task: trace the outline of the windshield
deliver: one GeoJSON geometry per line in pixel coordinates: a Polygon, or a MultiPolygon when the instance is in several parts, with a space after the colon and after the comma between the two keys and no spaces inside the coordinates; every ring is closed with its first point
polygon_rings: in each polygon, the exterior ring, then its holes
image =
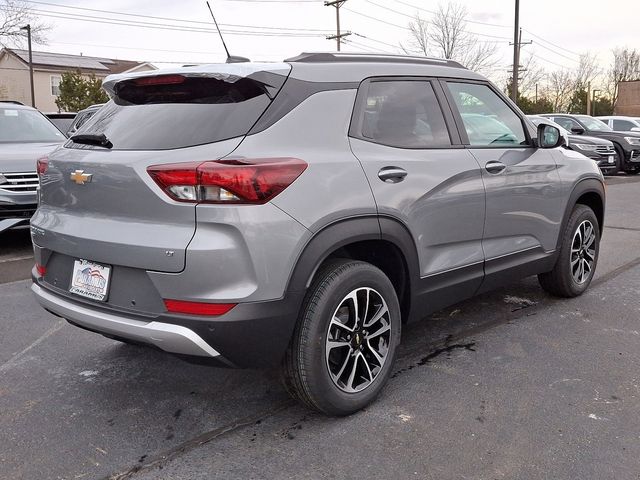
{"type": "Polygon", "coordinates": [[[11,143],[15,142],[26,143],[62,142],[66,137],[50,122],[39,112],[32,110],[0,107],[0,143],[11,143]]]}
{"type": "Polygon", "coordinates": [[[613,130],[602,121],[589,116],[578,116],[579,120],[583,123],[588,130],[599,131],[611,131],[613,130]]]}

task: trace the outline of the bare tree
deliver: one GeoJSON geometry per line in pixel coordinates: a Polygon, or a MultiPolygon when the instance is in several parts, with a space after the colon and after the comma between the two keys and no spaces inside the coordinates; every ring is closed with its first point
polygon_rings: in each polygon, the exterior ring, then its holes
{"type": "Polygon", "coordinates": [[[593,83],[599,73],[600,69],[598,65],[598,61],[595,55],[589,53],[580,54],[579,64],[575,71],[575,84],[574,88],[585,88],[589,83],[593,83]]]}
{"type": "Polygon", "coordinates": [[[614,104],[617,99],[619,82],[631,80],[640,80],[640,53],[638,50],[625,48],[617,48],[613,50],[614,59],[607,76],[606,88],[607,92],[614,104]]]}
{"type": "Polygon", "coordinates": [[[429,56],[428,24],[425,20],[421,18],[420,14],[416,13],[414,20],[409,23],[409,29],[411,33],[411,36],[408,47],[401,45],[401,47],[406,54],[413,54],[417,53],[424,56],[429,56]]]}
{"type": "Polygon", "coordinates": [[[411,36],[409,48],[401,47],[408,53],[416,53],[427,56],[435,56],[455,60],[469,68],[482,73],[487,73],[497,64],[496,51],[496,44],[481,41],[478,36],[467,31],[467,11],[465,6],[455,3],[447,3],[446,5],[440,4],[430,23],[416,14],[415,19],[408,24],[411,36]]]}
{"type": "Polygon", "coordinates": [[[28,24],[31,26],[32,42],[41,44],[46,43],[46,33],[50,30],[50,26],[43,23],[34,15],[31,7],[26,3],[19,0],[2,0],[0,4],[0,45],[24,45],[25,33],[21,28],[28,24]]]}
{"type": "Polygon", "coordinates": [[[543,68],[538,65],[533,55],[529,55],[526,59],[521,62],[522,68],[519,75],[519,91],[521,95],[525,95],[529,94],[535,90],[535,86],[540,83],[546,74],[543,68]]]}
{"type": "Polygon", "coordinates": [[[575,85],[575,75],[573,71],[563,69],[553,72],[549,76],[549,84],[547,90],[547,95],[549,99],[553,104],[555,112],[561,112],[567,109],[571,100],[575,85]]]}

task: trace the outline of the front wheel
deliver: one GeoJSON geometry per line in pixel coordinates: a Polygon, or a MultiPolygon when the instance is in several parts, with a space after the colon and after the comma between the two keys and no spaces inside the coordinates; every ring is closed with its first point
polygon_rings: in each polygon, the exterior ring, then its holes
{"type": "Polygon", "coordinates": [[[286,388],[293,396],[312,408],[330,415],[348,415],[361,409],[373,401],[389,378],[400,339],[401,319],[399,304],[394,288],[387,276],[378,268],[365,262],[348,260],[337,260],[330,263],[318,273],[306,296],[295,332],[283,362],[283,377],[286,388]]]}
{"type": "Polygon", "coordinates": [[[587,206],[578,203],[573,211],[563,233],[562,242],[558,258],[552,271],[538,276],[539,282],[544,290],[554,295],[562,297],[573,297],[581,295],[588,287],[594,275],[599,252],[600,232],[598,221],[593,211],[587,206]]]}

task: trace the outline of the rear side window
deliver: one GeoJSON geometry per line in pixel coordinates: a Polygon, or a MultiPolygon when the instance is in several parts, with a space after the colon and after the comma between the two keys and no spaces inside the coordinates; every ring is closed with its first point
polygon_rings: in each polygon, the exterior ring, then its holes
{"type": "Polygon", "coordinates": [[[471,145],[486,146],[519,146],[528,144],[521,118],[487,85],[466,83],[446,82],[462,118],[463,123],[471,145]]]}
{"type": "Polygon", "coordinates": [[[178,75],[139,78],[116,83],[114,98],[97,112],[83,127],[82,134],[104,134],[113,145],[113,150],[160,150],[181,148],[211,143],[245,135],[269,105],[274,94],[284,84],[285,76],[262,72],[259,80],[248,77],[240,78],[189,77],[178,75]]]}
{"type": "Polygon", "coordinates": [[[629,131],[636,126],[635,124],[629,121],[624,120],[614,119],[612,122],[612,126],[613,130],[620,131],[629,131]]]}
{"type": "Polygon", "coordinates": [[[402,148],[429,148],[450,146],[451,142],[444,118],[431,83],[427,81],[373,81],[367,86],[366,101],[361,107],[359,129],[357,133],[361,138],[385,145],[402,148]]]}

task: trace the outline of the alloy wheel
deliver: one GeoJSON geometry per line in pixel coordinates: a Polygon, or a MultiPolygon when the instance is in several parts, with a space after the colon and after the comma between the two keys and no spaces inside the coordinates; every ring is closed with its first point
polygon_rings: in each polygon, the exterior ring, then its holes
{"type": "Polygon", "coordinates": [[[326,364],[333,383],[343,392],[354,393],[362,391],[372,384],[382,369],[387,358],[391,339],[391,316],[385,300],[375,289],[362,287],[354,290],[344,297],[336,309],[329,324],[326,340],[325,350],[326,364]]]}
{"type": "Polygon", "coordinates": [[[570,266],[572,277],[577,284],[582,284],[587,281],[594,267],[596,257],[596,231],[590,220],[584,220],[578,227],[574,234],[571,246],[570,257],[570,266]]]}

